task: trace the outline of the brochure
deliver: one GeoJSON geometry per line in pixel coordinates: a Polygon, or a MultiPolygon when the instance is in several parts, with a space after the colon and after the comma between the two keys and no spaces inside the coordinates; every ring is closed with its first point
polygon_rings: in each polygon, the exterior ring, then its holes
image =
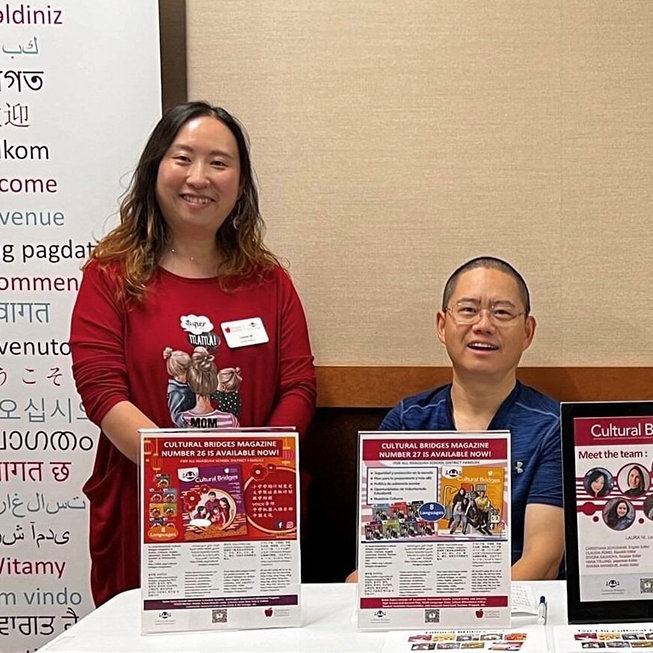
{"type": "Polygon", "coordinates": [[[415,651],[479,651],[487,653],[502,651],[511,651],[523,653],[545,653],[548,649],[545,630],[544,626],[530,625],[519,629],[463,630],[432,630],[417,632],[405,631],[388,633],[381,653],[411,653],[415,651]]]}
{"type": "Polygon", "coordinates": [[[624,621],[634,619],[650,619],[653,609],[653,492],[651,485],[651,472],[653,460],[653,405],[649,402],[563,404],[563,440],[565,444],[565,501],[568,538],[569,623],[582,622],[587,618],[593,621],[624,621]],[[584,603],[589,611],[577,610],[584,603]],[[564,430],[573,429],[571,438],[564,430]]]}
{"type": "Polygon", "coordinates": [[[388,629],[429,627],[460,628],[503,628],[510,626],[510,497],[509,478],[510,443],[508,432],[360,432],[359,437],[359,464],[358,627],[366,629],[388,629]]]}
{"type": "Polygon", "coordinates": [[[142,628],[144,633],[179,631],[296,626],[300,624],[300,586],[298,444],[297,433],[275,430],[240,431],[158,430],[142,430],[141,461],[141,522],[142,628]]]}
{"type": "Polygon", "coordinates": [[[617,649],[653,651],[653,623],[622,624],[599,627],[558,626],[554,627],[554,640],[556,653],[584,653],[591,650],[601,650],[608,653],[617,649]]]}

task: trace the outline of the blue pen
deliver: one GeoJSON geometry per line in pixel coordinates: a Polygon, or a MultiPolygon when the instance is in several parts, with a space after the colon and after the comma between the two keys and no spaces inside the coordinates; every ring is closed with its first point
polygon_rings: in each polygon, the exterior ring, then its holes
{"type": "Polygon", "coordinates": [[[545,596],[540,596],[540,600],[538,605],[537,618],[537,624],[541,625],[545,625],[547,620],[547,605],[545,596]]]}

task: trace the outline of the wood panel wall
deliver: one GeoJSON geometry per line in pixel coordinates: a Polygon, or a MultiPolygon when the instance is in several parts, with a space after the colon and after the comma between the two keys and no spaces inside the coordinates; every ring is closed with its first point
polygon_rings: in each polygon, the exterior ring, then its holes
{"type": "MultiPolygon", "coordinates": [[[[451,370],[447,367],[411,367],[319,366],[318,371],[318,405],[324,407],[390,407],[403,397],[450,382],[451,370]]],[[[561,401],[593,401],[648,400],[653,399],[653,368],[647,367],[523,367],[518,369],[518,376],[521,381],[561,401]]]]}

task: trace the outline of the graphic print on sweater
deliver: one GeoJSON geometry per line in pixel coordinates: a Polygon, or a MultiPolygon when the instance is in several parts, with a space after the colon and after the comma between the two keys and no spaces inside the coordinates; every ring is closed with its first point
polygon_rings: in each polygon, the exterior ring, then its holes
{"type": "Polygon", "coordinates": [[[202,428],[239,427],[238,416],[241,410],[241,400],[239,389],[242,380],[239,367],[227,367],[219,370],[214,360],[221,342],[209,317],[190,314],[181,316],[180,325],[187,335],[187,340],[193,348],[189,351],[175,350],[170,347],[164,347],[163,354],[169,376],[167,391],[167,400],[172,421],[179,428],[197,427],[202,428]]]}

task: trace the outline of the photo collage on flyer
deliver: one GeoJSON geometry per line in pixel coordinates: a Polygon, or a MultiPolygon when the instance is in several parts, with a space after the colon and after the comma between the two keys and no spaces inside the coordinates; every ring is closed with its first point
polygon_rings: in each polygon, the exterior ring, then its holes
{"type": "Polygon", "coordinates": [[[546,637],[543,626],[531,626],[521,629],[504,630],[500,629],[488,630],[457,630],[453,631],[441,630],[425,631],[417,633],[408,631],[390,634],[386,640],[382,653],[411,653],[415,651],[479,651],[487,653],[502,651],[518,651],[522,653],[542,653],[547,650],[546,637]]]}
{"type": "Polygon", "coordinates": [[[360,434],[359,579],[358,627],[372,629],[417,627],[421,625],[463,627],[508,626],[510,617],[509,458],[509,434],[505,432],[479,433],[408,433],[371,432],[360,434]]]}
{"type": "Polygon", "coordinates": [[[299,511],[297,437],[295,433],[268,431],[214,433],[152,430],[144,432],[142,476],[142,549],[143,632],[292,626],[298,624],[300,586],[298,526],[299,511]]]}
{"type": "Polygon", "coordinates": [[[652,485],[653,429],[653,417],[624,417],[586,417],[574,419],[574,430],[576,469],[576,509],[577,513],[580,597],[582,601],[653,600],[653,489],[652,485]]]}
{"type": "Polygon", "coordinates": [[[580,653],[590,650],[602,650],[606,653],[611,650],[617,649],[638,650],[653,650],[653,624],[628,624],[612,625],[608,627],[587,626],[583,627],[556,627],[554,631],[555,649],[571,653],[580,653]]]}

